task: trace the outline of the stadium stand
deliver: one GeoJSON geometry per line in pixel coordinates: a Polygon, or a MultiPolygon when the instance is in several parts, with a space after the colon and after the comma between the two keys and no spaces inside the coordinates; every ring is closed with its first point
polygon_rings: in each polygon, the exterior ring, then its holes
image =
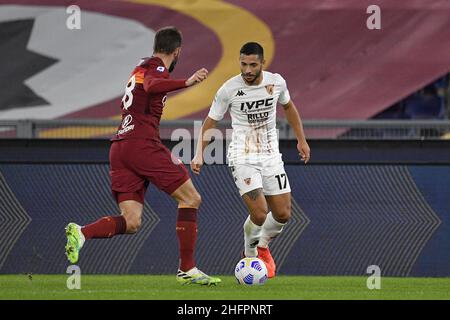
{"type": "MultiPolygon", "coordinates": [[[[151,54],[151,40],[154,30],[164,24],[177,24],[185,35],[185,46],[182,58],[174,76],[184,76],[202,64],[212,71],[208,85],[174,95],[168,102],[166,119],[203,117],[216,91],[224,80],[238,72],[237,52],[245,37],[260,41],[266,46],[268,69],[280,73],[287,79],[290,91],[305,119],[368,119],[450,71],[450,42],[449,2],[444,0],[428,1],[412,0],[402,4],[401,10],[396,2],[382,0],[377,3],[383,8],[382,30],[369,30],[365,27],[368,1],[350,0],[342,2],[267,0],[256,5],[246,1],[217,2],[213,5],[201,6],[203,2],[165,1],[128,2],[82,1],[78,3],[85,12],[83,29],[79,30],[67,30],[64,19],[68,16],[61,6],[66,2],[54,0],[23,0],[9,1],[1,0],[2,37],[29,40],[28,46],[3,41],[1,58],[6,59],[5,53],[15,57],[24,55],[23,69],[9,68],[0,77],[2,85],[19,81],[29,77],[24,88],[35,100],[21,106],[11,95],[8,104],[1,100],[0,119],[21,119],[25,117],[45,119],[60,118],[115,118],[120,112],[118,105],[126,79],[133,66],[141,57],[151,54]],[[210,20],[222,13],[221,26],[214,25],[210,20]],[[114,38],[109,31],[111,25],[115,26],[114,38]],[[246,30],[236,35],[235,30],[246,30]],[[65,50],[73,46],[78,50],[65,50]],[[256,27],[249,27],[248,20],[256,27]]],[[[22,91],[14,91],[10,94],[23,97],[22,91]]]]}

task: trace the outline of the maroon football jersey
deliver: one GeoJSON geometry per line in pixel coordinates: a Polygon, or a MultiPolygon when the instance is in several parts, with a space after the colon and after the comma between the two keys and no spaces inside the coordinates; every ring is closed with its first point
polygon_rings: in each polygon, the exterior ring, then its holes
{"type": "Polygon", "coordinates": [[[159,129],[160,120],[167,97],[168,92],[187,87],[185,86],[186,79],[181,79],[177,80],[169,79],[169,73],[162,60],[158,57],[144,58],[141,63],[134,69],[127,84],[121,105],[122,111],[122,121],[115,135],[111,140],[113,141],[125,139],[145,139],[160,140],[159,129]]]}

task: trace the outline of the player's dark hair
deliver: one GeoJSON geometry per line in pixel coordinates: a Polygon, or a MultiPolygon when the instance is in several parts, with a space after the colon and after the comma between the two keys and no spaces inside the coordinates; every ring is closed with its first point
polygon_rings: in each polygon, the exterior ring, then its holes
{"type": "Polygon", "coordinates": [[[259,44],[255,42],[249,42],[245,44],[241,47],[240,54],[248,55],[252,55],[254,54],[259,56],[260,60],[263,60],[264,58],[264,51],[263,47],[259,44]]]}
{"type": "Polygon", "coordinates": [[[156,53],[172,54],[178,47],[181,47],[182,39],[182,35],[180,31],[175,27],[169,26],[170,27],[165,27],[158,30],[155,35],[153,51],[156,53]]]}

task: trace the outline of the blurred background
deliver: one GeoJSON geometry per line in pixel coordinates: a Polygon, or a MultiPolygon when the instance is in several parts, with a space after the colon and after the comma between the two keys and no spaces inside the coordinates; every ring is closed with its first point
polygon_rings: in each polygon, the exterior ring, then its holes
{"type": "MultiPolygon", "coordinates": [[[[174,130],[182,128],[192,132],[195,120],[203,120],[218,88],[229,78],[239,73],[239,49],[247,41],[258,41],[265,47],[266,70],[279,73],[286,79],[291,96],[299,110],[312,151],[311,163],[305,166],[299,161],[293,133],[286,122],[281,107],[278,113],[280,145],[293,192],[293,221],[273,244],[272,251],[277,261],[280,274],[330,275],[364,275],[368,265],[379,265],[384,276],[450,276],[450,190],[450,124],[449,117],[450,27],[450,2],[446,0],[275,0],[253,1],[172,0],[92,1],[28,0],[0,1],[0,273],[64,273],[66,269],[64,227],[70,220],[83,224],[118,211],[110,194],[108,157],[109,141],[120,122],[120,103],[129,75],[140,59],[151,55],[155,29],[173,24],[182,31],[184,38],[182,54],[172,78],[186,78],[203,66],[210,71],[209,78],[198,86],[170,94],[161,123],[161,136],[167,146],[174,147],[178,140],[172,136],[174,130]],[[370,5],[380,6],[380,29],[368,29],[367,24],[373,14],[366,11],[370,5]],[[76,21],[71,5],[81,8],[78,28],[71,28],[76,21]]],[[[177,265],[177,246],[174,229],[176,205],[168,196],[151,187],[146,196],[143,231],[132,237],[117,237],[108,241],[95,240],[83,249],[80,267],[86,273],[173,273],[177,265]]],[[[205,167],[201,177],[192,177],[203,198],[197,256],[206,272],[230,274],[242,250],[242,224],[247,214],[227,167],[217,165],[205,167]]],[[[222,130],[231,127],[228,116],[220,125],[222,130]]]]}
{"type": "MultiPolygon", "coordinates": [[[[238,55],[241,45],[248,41],[260,41],[266,49],[266,69],[283,75],[287,81],[291,96],[304,120],[309,138],[407,138],[446,139],[450,130],[448,123],[450,52],[450,25],[448,0],[375,1],[381,10],[381,29],[368,30],[367,22],[372,14],[365,10],[374,1],[311,1],[267,0],[256,3],[249,1],[77,1],[1,1],[0,10],[0,39],[1,51],[0,137],[45,138],[76,138],[111,137],[120,119],[120,103],[129,74],[141,58],[151,55],[155,30],[165,25],[177,25],[184,34],[183,52],[173,77],[178,78],[188,77],[201,66],[210,70],[210,78],[200,86],[171,94],[164,115],[161,135],[169,139],[173,128],[192,128],[192,120],[203,120],[215,93],[224,81],[239,73],[238,55]],[[65,11],[73,3],[80,8],[79,29],[71,29],[66,25],[72,21],[72,11],[65,11]]],[[[278,112],[281,139],[294,137],[285,126],[283,112],[278,112]]]]}

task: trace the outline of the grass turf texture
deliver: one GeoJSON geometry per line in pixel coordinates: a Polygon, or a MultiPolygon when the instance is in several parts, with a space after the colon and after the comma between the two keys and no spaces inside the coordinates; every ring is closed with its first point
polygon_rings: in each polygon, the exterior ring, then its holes
{"type": "Polygon", "coordinates": [[[255,299],[264,300],[295,300],[312,299],[319,300],[334,299],[357,300],[374,299],[392,299],[396,300],[421,299],[446,300],[450,299],[450,278],[397,278],[381,277],[381,290],[369,290],[366,285],[367,277],[325,276],[321,277],[311,276],[278,276],[268,281],[265,285],[249,287],[238,285],[234,277],[230,276],[222,276],[222,282],[217,286],[181,285],[176,282],[174,275],[81,275],[81,290],[67,290],[66,283],[69,275],[33,275],[31,280],[27,275],[0,275],[0,299],[123,299],[204,300],[251,300],[255,299]]]}

